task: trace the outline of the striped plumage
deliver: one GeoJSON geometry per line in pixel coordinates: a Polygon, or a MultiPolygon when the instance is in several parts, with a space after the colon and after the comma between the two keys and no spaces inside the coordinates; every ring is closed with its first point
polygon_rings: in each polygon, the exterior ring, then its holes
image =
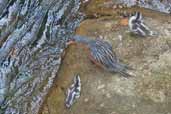
{"type": "Polygon", "coordinates": [[[111,45],[107,42],[99,39],[93,40],[83,36],[76,35],[72,38],[70,39],[73,41],[77,41],[75,42],[86,44],[88,48],[90,51],[90,53],[89,58],[96,64],[111,72],[117,72],[121,74],[126,77],[131,76],[127,71],[128,67],[125,65],[121,63],[120,63],[115,54],[113,50],[111,45]]]}
{"type": "Polygon", "coordinates": [[[77,99],[80,97],[81,89],[81,82],[79,74],[78,76],[77,74],[74,78],[74,82],[67,90],[65,104],[67,108],[70,108],[76,100],[77,99]]]}
{"type": "Polygon", "coordinates": [[[148,26],[144,24],[143,20],[142,15],[140,12],[136,12],[135,15],[131,16],[129,19],[129,20],[128,24],[131,32],[137,35],[145,37],[146,36],[153,36],[157,33],[154,33],[154,32],[150,30],[148,26]]]}

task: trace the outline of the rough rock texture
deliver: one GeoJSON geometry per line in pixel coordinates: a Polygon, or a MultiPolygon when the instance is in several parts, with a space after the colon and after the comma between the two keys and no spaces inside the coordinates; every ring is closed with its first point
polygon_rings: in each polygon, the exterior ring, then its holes
{"type": "Polygon", "coordinates": [[[144,16],[145,23],[148,23],[149,27],[158,32],[159,35],[155,37],[150,37],[142,38],[137,36],[131,35],[126,24],[122,24],[122,17],[118,16],[111,6],[106,8],[106,1],[90,1],[88,5],[85,8],[87,16],[87,19],[81,22],[80,26],[77,28],[76,33],[94,38],[102,38],[112,44],[114,50],[119,58],[125,63],[136,69],[131,73],[135,73],[135,77],[130,78],[126,79],[122,77],[118,74],[113,74],[103,70],[91,63],[87,56],[88,52],[85,47],[79,44],[73,45],[69,47],[66,51],[66,55],[60,70],[58,74],[58,79],[53,87],[49,93],[39,114],[171,114],[171,70],[170,72],[171,64],[171,38],[170,40],[171,32],[171,16],[153,11],[140,8],[132,8],[128,10],[133,11],[141,11],[144,16]],[[64,103],[66,90],[72,82],[73,77],[79,72],[81,78],[82,84],[82,91],[80,99],[69,109],[66,109],[64,103]]]}
{"type": "Polygon", "coordinates": [[[154,10],[167,13],[171,13],[171,1],[169,0],[113,0],[114,3],[116,3],[120,4],[118,3],[125,4],[129,7],[134,6],[136,6],[134,5],[138,6],[151,9],[154,10]]]}
{"type": "MultiPolygon", "coordinates": [[[[127,5],[115,5],[115,3],[119,1],[111,0],[83,0],[83,3],[90,5],[84,6],[87,20],[85,20],[77,30],[78,34],[95,37],[96,36],[103,37],[112,44],[119,57],[132,66],[136,68],[135,72],[138,77],[127,80],[121,78],[115,74],[111,74],[102,70],[98,69],[90,63],[81,45],[69,48],[63,65],[59,74],[60,77],[57,81],[57,87],[50,92],[45,103],[45,108],[42,107],[42,111],[48,108],[49,112],[62,114],[67,113],[81,114],[82,113],[103,113],[123,113],[127,112],[132,114],[133,112],[140,113],[146,110],[147,114],[170,112],[169,108],[170,104],[170,73],[168,69],[170,69],[170,52],[169,50],[171,46],[170,35],[170,26],[169,17],[163,14],[151,12],[143,11],[149,24],[162,34],[154,39],[136,39],[127,33],[127,27],[119,28],[116,20],[121,19],[114,17],[118,14],[116,10],[122,11],[123,8],[127,8],[127,5]],[[71,76],[78,72],[82,75],[83,85],[83,90],[81,100],[69,111],[64,109],[63,105],[64,97],[64,92],[70,83],[72,78],[71,76]],[[132,106],[135,107],[133,111],[132,106]],[[152,21],[152,17],[155,19],[152,21]],[[46,107],[47,104],[49,108],[46,107]]],[[[56,76],[61,62],[61,56],[66,46],[65,44],[66,40],[70,37],[82,18],[82,17],[78,11],[80,4],[80,0],[0,0],[0,114],[36,114],[46,95],[51,87],[56,76]]],[[[161,0],[164,1],[156,7],[151,6],[153,2],[146,2],[147,6],[157,10],[162,9],[163,5],[161,4],[166,4],[166,9],[170,5],[165,3],[165,0],[161,0]]],[[[135,0],[127,0],[127,4],[131,3],[135,3],[135,0]]],[[[154,4],[159,3],[158,0],[153,0],[154,4]]],[[[133,8],[134,11],[138,9],[133,8]]]]}
{"type": "Polygon", "coordinates": [[[0,0],[0,114],[35,114],[37,113],[42,102],[50,87],[52,86],[54,78],[55,78],[58,70],[61,63],[61,55],[65,47],[65,43],[68,38],[72,35],[75,28],[79,23],[81,18],[78,13],[80,2],[79,0],[0,0]]]}

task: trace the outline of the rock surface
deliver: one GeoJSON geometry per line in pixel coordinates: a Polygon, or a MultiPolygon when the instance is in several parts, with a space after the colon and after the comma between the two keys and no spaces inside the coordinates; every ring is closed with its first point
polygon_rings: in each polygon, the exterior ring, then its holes
{"type": "Polygon", "coordinates": [[[58,78],[55,82],[55,84],[49,93],[39,114],[171,114],[171,70],[170,72],[171,64],[171,38],[170,40],[171,32],[171,16],[148,10],[140,8],[133,8],[128,10],[133,11],[138,10],[143,13],[145,21],[153,30],[157,31],[159,35],[156,37],[149,37],[143,38],[135,36],[130,34],[127,26],[121,24],[122,17],[118,16],[116,12],[111,8],[106,8],[106,1],[101,1],[97,2],[91,1],[84,9],[87,15],[87,19],[84,20],[76,30],[76,34],[84,35],[93,38],[102,38],[112,44],[114,50],[119,58],[125,63],[129,65],[135,69],[133,72],[136,76],[131,78],[126,79],[118,74],[113,74],[103,70],[99,68],[95,65],[91,63],[87,56],[88,52],[85,47],[79,44],[73,45],[68,47],[63,63],[58,74],[58,78]],[[69,109],[66,109],[64,104],[65,96],[65,92],[68,87],[72,82],[73,77],[79,72],[81,78],[82,84],[82,90],[80,99],[69,109]]]}
{"type": "Polygon", "coordinates": [[[61,56],[66,46],[65,43],[68,38],[72,35],[76,27],[80,22],[82,16],[80,16],[78,11],[80,4],[80,0],[0,0],[0,114],[37,114],[40,107],[50,87],[52,86],[54,78],[55,78],[61,63],[61,56]]]}

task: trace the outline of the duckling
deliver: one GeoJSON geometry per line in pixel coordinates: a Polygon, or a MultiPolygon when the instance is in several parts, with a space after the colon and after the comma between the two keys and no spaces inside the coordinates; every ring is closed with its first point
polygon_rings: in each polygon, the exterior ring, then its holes
{"type": "Polygon", "coordinates": [[[73,83],[67,90],[65,104],[67,108],[70,108],[76,100],[77,99],[80,97],[81,89],[81,82],[79,74],[78,76],[77,74],[74,78],[74,82],[73,83]]]}
{"type": "Polygon", "coordinates": [[[146,36],[152,36],[156,35],[156,33],[150,30],[148,26],[144,24],[142,14],[140,12],[136,12],[135,15],[134,15],[129,18],[128,25],[131,32],[137,35],[145,37],[146,36]]]}
{"type": "Polygon", "coordinates": [[[86,46],[89,51],[89,57],[92,62],[108,71],[113,73],[116,72],[120,73],[122,76],[127,77],[131,76],[128,72],[127,74],[127,69],[129,69],[130,68],[126,65],[121,63],[112,49],[112,46],[107,42],[100,39],[96,39],[94,40],[86,37],[84,36],[77,35],[73,36],[70,40],[68,44],[77,43],[81,43],[85,45],[86,45],[86,46]]]}

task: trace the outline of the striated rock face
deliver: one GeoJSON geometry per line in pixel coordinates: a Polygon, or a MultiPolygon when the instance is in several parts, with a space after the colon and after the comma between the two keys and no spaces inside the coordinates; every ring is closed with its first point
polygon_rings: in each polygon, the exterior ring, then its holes
{"type": "Polygon", "coordinates": [[[123,3],[130,7],[131,6],[133,6],[137,5],[141,7],[147,8],[158,11],[167,13],[171,13],[171,1],[169,0],[113,0],[113,2],[118,3],[123,3]]]}
{"type": "Polygon", "coordinates": [[[56,80],[52,89],[49,93],[39,114],[171,114],[171,70],[170,72],[171,64],[171,38],[170,40],[171,32],[171,19],[170,15],[157,12],[141,8],[134,8],[126,9],[122,8],[123,11],[141,11],[143,14],[145,23],[147,23],[150,28],[158,32],[159,35],[155,37],[149,37],[143,38],[136,36],[130,34],[128,28],[123,20],[124,18],[120,17],[112,7],[107,7],[108,3],[112,3],[111,0],[101,0],[97,1],[90,1],[85,10],[86,14],[88,14],[87,19],[81,22],[80,26],[76,30],[76,34],[84,35],[91,38],[102,38],[112,44],[113,49],[116,53],[117,57],[121,59],[123,63],[125,63],[134,68],[132,72],[136,76],[131,78],[126,79],[115,73],[110,73],[92,64],[88,58],[88,50],[81,44],[72,45],[68,49],[58,74],[58,80],[56,80]],[[76,102],[70,109],[67,109],[64,104],[65,98],[65,92],[72,82],[74,76],[79,73],[82,84],[82,89],[80,98],[76,102]]]}
{"type": "Polygon", "coordinates": [[[75,28],[79,23],[82,17],[78,15],[78,11],[80,3],[80,0],[0,0],[0,114],[36,114],[43,100],[49,89],[52,85],[53,81],[57,74],[57,72],[61,63],[61,54],[63,53],[65,46],[65,41],[72,35],[75,28]]]}

